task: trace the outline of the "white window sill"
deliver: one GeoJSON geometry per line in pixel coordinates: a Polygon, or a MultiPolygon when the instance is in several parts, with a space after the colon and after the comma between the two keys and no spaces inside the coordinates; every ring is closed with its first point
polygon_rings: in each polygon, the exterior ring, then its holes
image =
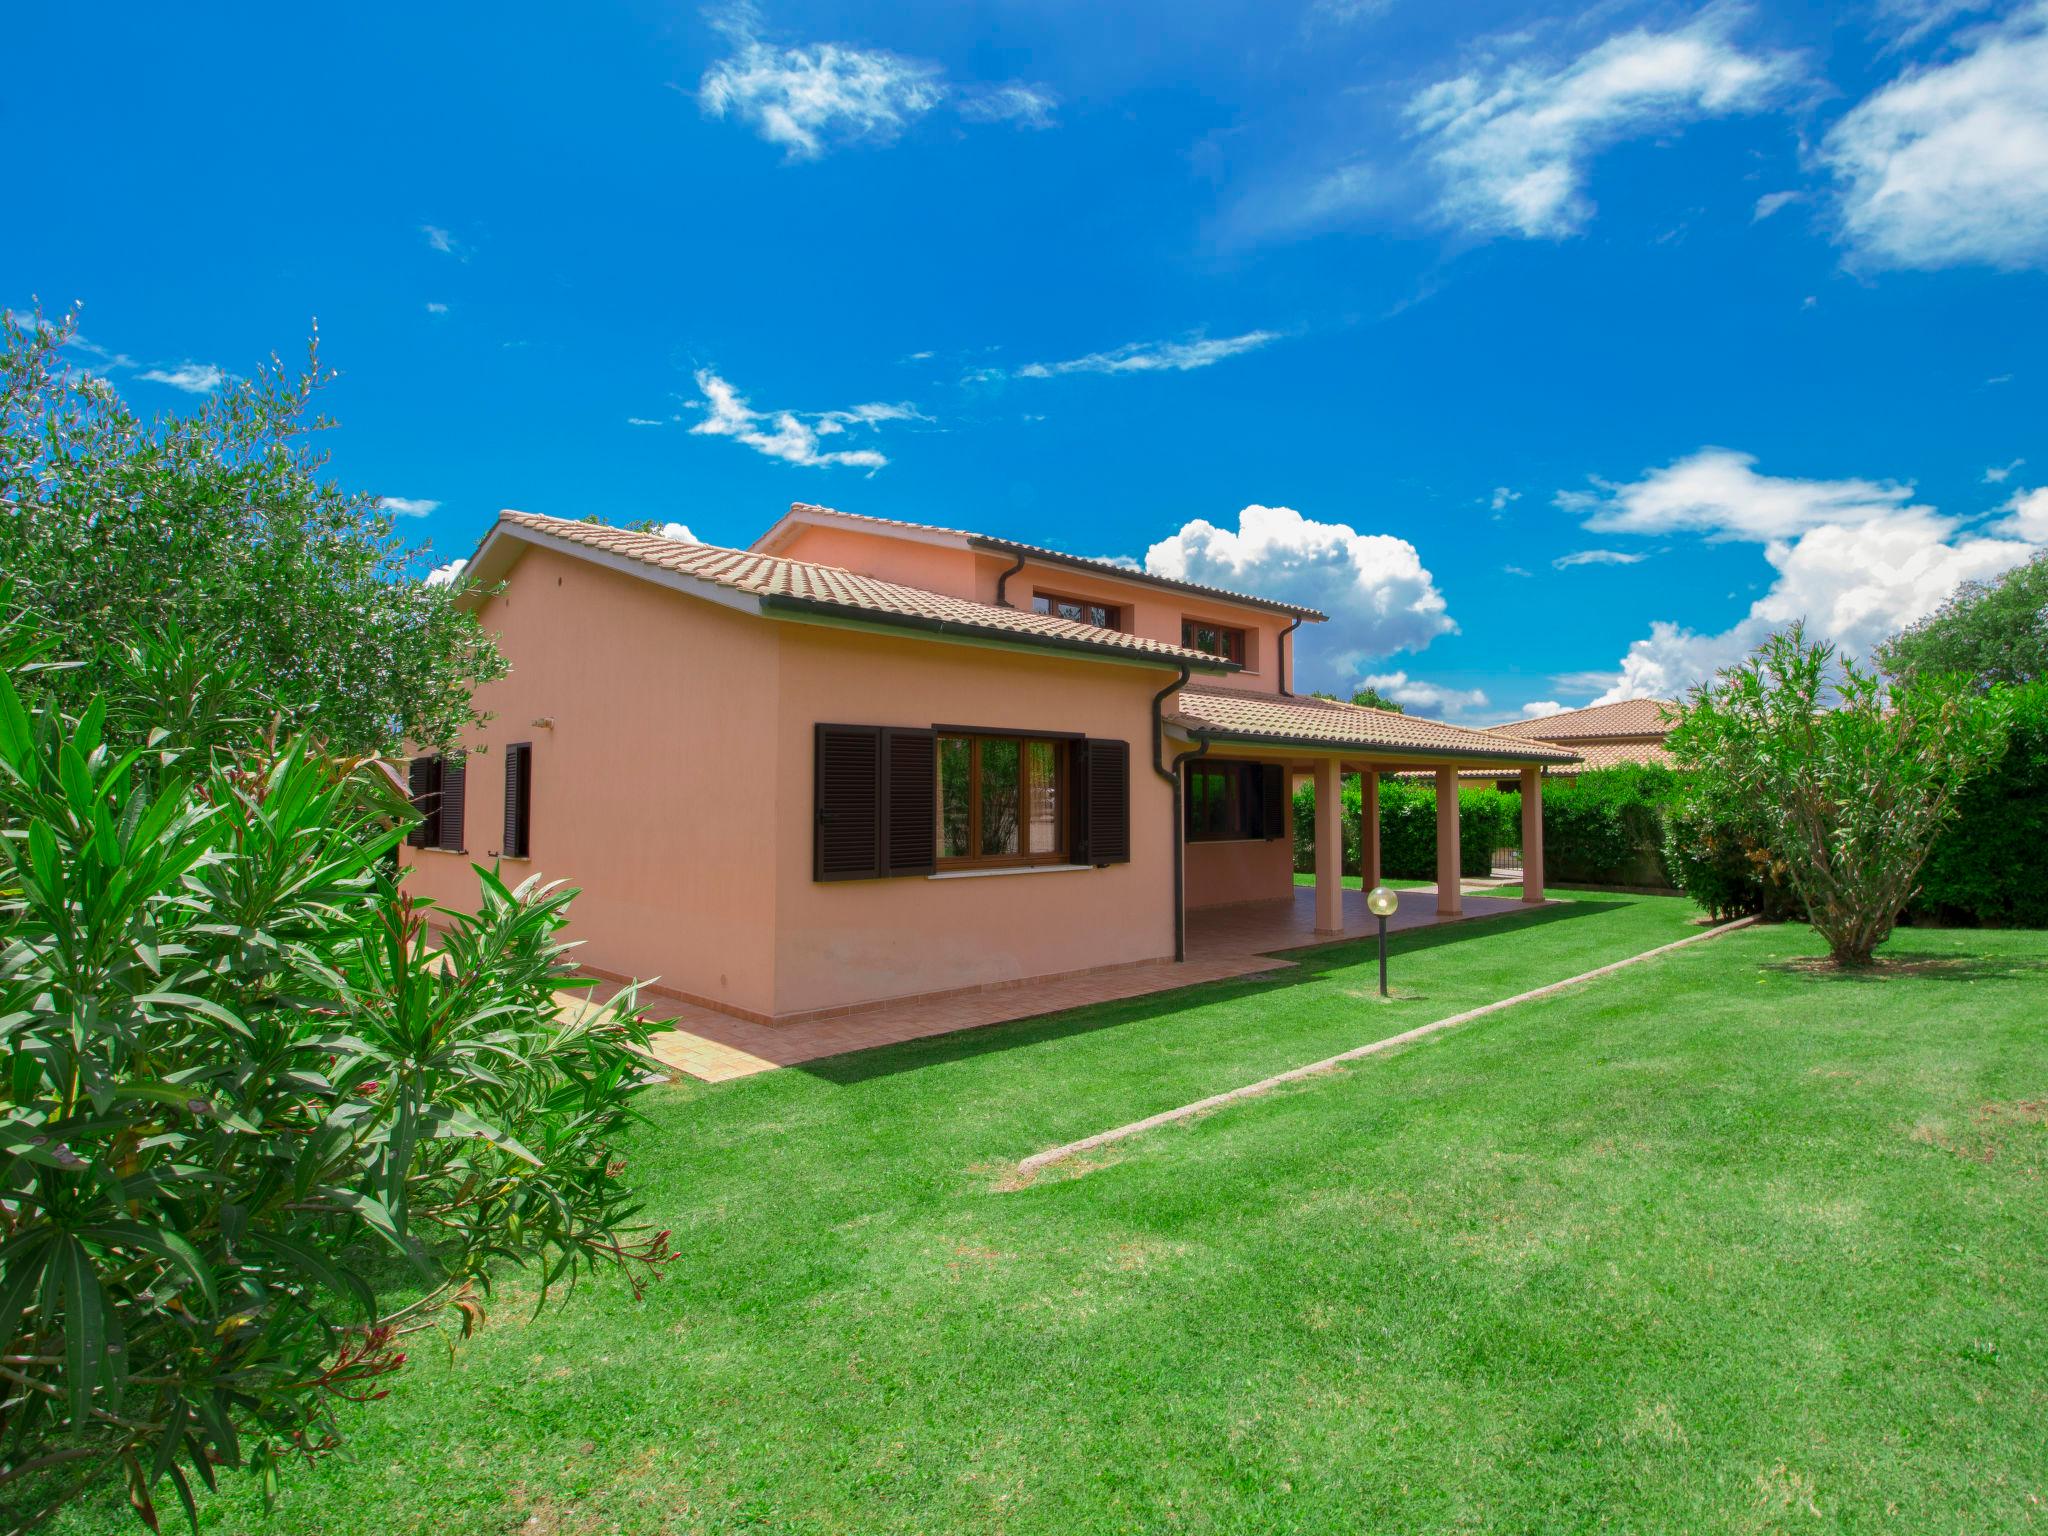
{"type": "Polygon", "coordinates": [[[1000,876],[1033,875],[1092,870],[1093,864],[1066,864],[1030,865],[977,869],[944,870],[927,876],[928,880],[974,879],[1000,876]]]}

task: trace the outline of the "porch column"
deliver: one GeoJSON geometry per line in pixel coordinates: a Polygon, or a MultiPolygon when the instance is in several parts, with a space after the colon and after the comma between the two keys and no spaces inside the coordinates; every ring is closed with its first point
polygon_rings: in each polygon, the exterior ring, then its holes
{"type": "Polygon", "coordinates": [[[1320,935],[1340,934],[1343,928],[1341,763],[1334,757],[1318,759],[1315,768],[1316,857],[1315,862],[1315,932],[1320,935]]]}
{"type": "Polygon", "coordinates": [[[1369,890],[1378,884],[1380,875],[1380,842],[1379,775],[1373,764],[1365,764],[1361,770],[1361,868],[1363,889],[1369,890]]]}
{"type": "Polygon", "coordinates": [[[1462,915],[1460,834],[1457,769],[1446,766],[1438,768],[1436,776],[1437,824],[1437,874],[1438,892],[1436,909],[1439,915],[1453,916],[1462,915]]]}
{"type": "Polygon", "coordinates": [[[1534,767],[1521,769],[1521,848],[1523,875],[1523,901],[1540,904],[1544,899],[1544,868],[1541,770],[1534,767]]]}

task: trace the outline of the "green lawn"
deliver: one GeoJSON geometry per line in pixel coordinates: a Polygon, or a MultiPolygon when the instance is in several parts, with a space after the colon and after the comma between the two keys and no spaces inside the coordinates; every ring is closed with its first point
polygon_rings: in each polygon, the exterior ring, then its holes
{"type": "MultiPolygon", "coordinates": [[[[296,1470],[272,1518],[234,1476],[203,1510],[206,1530],[237,1532],[930,1532],[1945,1531],[2038,1530],[2048,1514],[2048,1037],[2048,935],[1907,930],[1889,948],[1921,963],[1873,982],[1802,969],[1819,947],[1803,928],[1749,929],[1199,1121],[1124,1142],[1081,1171],[1011,1188],[1016,1156],[1697,931],[1677,900],[1592,895],[1572,905],[1395,937],[1396,1003],[1375,1002],[1369,945],[1319,951],[1302,971],[937,1040],[722,1085],[657,1090],[630,1170],[686,1257],[636,1305],[622,1283],[596,1284],[536,1318],[517,1284],[503,1289],[489,1326],[454,1357],[423,1347],[386,1402],[346,1414],[347,1449],[315,1470],[296,1470]]],[[[54,1529],[100,1532],[120,1523],[107,1510],[70,1512],[54,1529]]]]}

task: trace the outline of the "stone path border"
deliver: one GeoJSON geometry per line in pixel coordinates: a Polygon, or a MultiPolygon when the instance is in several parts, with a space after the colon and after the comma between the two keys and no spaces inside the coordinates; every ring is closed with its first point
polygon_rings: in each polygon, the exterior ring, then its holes
{"type": "Polygon", "coordinates": [[[1360,1059],[1517,1005],[1548,996],[1685,947],[1710,940],[1755,923],[1756,917],[1745,917],[1560,981],[1490,1003],[1210,1097],[1027,1156],[1018,1163],[1018,1174],[1030,1174],[1049,1165],[1159,1127],[1182,1121],[1360,1059]]]}

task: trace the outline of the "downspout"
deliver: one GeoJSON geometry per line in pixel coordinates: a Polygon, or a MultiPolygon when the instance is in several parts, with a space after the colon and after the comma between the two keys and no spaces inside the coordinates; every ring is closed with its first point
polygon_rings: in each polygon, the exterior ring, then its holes
{"type": "Polygon", "coordinates": [[[995,591],[995,606],[1011,607],[1006,598],[1006,587],[1008,579],[1019,572],[1026,562],[1026,556],[1020,552],[1016,554],[1015,563],[999,574],[995,591]]]}
{"type": "Polygon", "coordinates": [[[1154,769],[1174,789],[1170,801],[1170,843],[1172,850],[1172,892],[1176,962],[1185,961],[1184,855],[1181,800],[1181,779],[1183,764],[1207,754],[1211,745],[1210,736],[1200,731],[1190,731],[1199,744],[1196,748],[1177,754],[1169,767],[1164,761],[1163,708],[1165,699],[1185,685],[1190,678],[1190,667],[1183,661],[1177,679],[1154,696],[1152,711],[1154,769]]]}
{"type": "Polygon", "coordinates": [[[1279,636],[1280,649],[1279,668],[1279,694],[1283,697],[1292,697],[1289,681],[1289,674],[1291,658],[1291,636],[1305,621],[1298,615],[1279,636]]]}

